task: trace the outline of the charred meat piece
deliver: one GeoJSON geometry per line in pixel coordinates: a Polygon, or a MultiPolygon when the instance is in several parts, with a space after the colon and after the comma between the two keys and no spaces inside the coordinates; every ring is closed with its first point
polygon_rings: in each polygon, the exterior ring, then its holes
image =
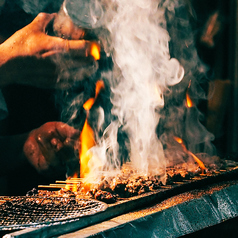
{"type": "Polygon", "coordinates": [[[101,201],[105,202],[109,204],[111,203],[115,203],[116,202],[116,198],[109,192],[100,190],[95,193],[94,198],[100,201],[101,201]]]}

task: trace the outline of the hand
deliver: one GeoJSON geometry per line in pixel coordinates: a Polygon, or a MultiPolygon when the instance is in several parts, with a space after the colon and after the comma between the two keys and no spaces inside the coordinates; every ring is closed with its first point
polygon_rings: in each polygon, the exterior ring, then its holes
{"type": "MultiPolygon", "coordinates": [[[[78,147],[79,140],[79,131],[68,125],[61,122],[49,122],[36,129],[30,132],[29,136],[25,142],[23,150],[24,154],[28,160],[35,168],[38,172],[46,175],[51,177],[52,176],[65,174],[67,171],[66,165],[76,159],[78,163],[77,164],[79,167],[79,160],[77,155],[75,155],[75,152],[78,147]]],[[[79,168],[75,168],[76,170],[79,168]]]]}
{"type": "MultiPolygon", "coordinates": [[[[0,45],[0,71],[1,77],[0,82],[0,86],[6,85],[10,83],[15,83],[26,84],[39,87],[56,87],[57,76],[55,73],[57,66],[54,59],[59,59],[56,57],[67,55],[70,60],[68,62],[72,63],[72,57],[77,59],[72,66],[72,64],[64,64],[64,70],[69,70],[71,66],[77,68],[82,68],[93,65],[94,59],[90,54],[92,46],[97,43],[83,40],[66,40],[59,37],[51,36],[46,34],[46,29],[49,23],[54,20],[57,14],[53,13],[53,14],[40,13],[30,24],[18,31],[0,45]]],[[[67,73],[66,77],[69,77],[67,73]]]]}
{"type": "Polygon", "coordinates": [[[53,28],[56,35],[60,37],[65,39],[69,39],[78,40],[83,38],[85,34],[85,29],[82,28],[75,25],[71,19],[62,9],[57,15],[54,20],[53,28]]]}

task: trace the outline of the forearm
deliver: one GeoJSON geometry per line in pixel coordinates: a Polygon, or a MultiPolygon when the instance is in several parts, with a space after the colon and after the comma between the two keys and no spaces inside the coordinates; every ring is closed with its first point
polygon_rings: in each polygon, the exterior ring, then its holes
{"type": "Polygon", "coordinates": [[[11,173],[12,170],[16,169],[22,165],[29,163],[23,153],[23,146],[28,136],[28,134],[21,134],[23,135],[5,136],[0,136],[0,171],[1,175],[5,175],[11,173]]]}

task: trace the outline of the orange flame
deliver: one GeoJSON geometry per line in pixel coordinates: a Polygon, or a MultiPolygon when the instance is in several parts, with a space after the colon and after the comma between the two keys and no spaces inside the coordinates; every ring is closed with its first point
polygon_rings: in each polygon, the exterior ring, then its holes
{"type": "Polygon", "coordinates": [[[189,94],[189,89],[191,86],[191,82],[190,80],[186,93],[186,106],[189,108],[194,107],[194,104],[189,94]]]}
{"type": "Polygon", "coordinates": [[[203,175],[206,168],[203,162],[196,156],[191,152],[187,150],[187,149],[182,139],[178,137],[174,136],[175,141],[176,141],[180,144],[181,144],[182,147],[184,151],[193,157],[193,158],[197,163],[201,169],[202,171],[202,173],[203,175]]]}
{"type": "Polygon", "coordinates": [[[98,96],[98,95],[102,88],[104,88],[104,84],[103,80],[99,80],[98,82],[97,80],[95,92],[95,97],[93,98],[88,99],[84,104],[83,106],[86,111],[89,111],[93,105],[95,101],[98,96]]]}
{"type": "Polygon", "coordinates": [[[89,126],[87,118],[86,120],[83,129],[81,133],[80,139],[81,143],[80,160],[80,177],[84,178],[85,177],[86,177],[89,172],[89,170],[88,163],[91,158],[91,154],[87,153],[89,149],[95,145],[94,134],[94,133],[91,127],[89,126]]]}
{"type": "Polygon", "coordinates": [[[180,144],[181,144],[182,147],[185,152],[187,152],[187,150],[185,145],[182,139],[178,137],[174,136],[175,141],[176,141],[180,144]]]}
{"type": "Polygon", "coordinates": [[[190,97],[188,91],[186,94],[186,105],[189,109],[190,108],[194,106],[194,104],[190,97]]]}
{"type": "Polygon", "coordinates": [[[188,152],[194,159],[197,163],[201,169],[202,171],[202,173],[203,175],[206,168],[203,162],[196,156],[191,152],[189,150],[188,152]]]}
{"type": "Polygon", "coordinates": [[[80,136],[81,149],[80,154],[80,177],[84,178],[88,175],[89,171],[90,173],[88,163],[92,156],[89,152],[88,154],[88,150],[95,145],[94,133],[92,129],[88,123],[88,117],[89,111],[93,105],[101,89],[104,88],[104,84],[103,80],[100,80],[96,82],[95,97],[93,98],[91,98],[85,102],[83,106],[84,108],[87,112],[87,117],[80,136]]]}
{"type": "Polygon", "coordinates": [[[79,183],[72,183],[71,179],[72,181],[72,178],[78,178],[76,177],[78,177],[76,172],[73,176],[73,177],[68,179],[66,180],[66,184],[65,188],[68,190],[70,190],[74,192],[77,192],[77,184],[79,183]]]}
{"type": "Polygon", "coordinates": [[[98,44],[94,43],[92,43],[90,53],[94,58],[95,60],[99,60],[100,58],[100,48],[98,44]]]}

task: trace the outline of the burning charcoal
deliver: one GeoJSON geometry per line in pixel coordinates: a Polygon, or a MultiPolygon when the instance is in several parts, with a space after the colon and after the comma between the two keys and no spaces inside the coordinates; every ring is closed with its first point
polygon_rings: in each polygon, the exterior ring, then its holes
{"type": "Polygon", "coordinates": [[[122,180],[121,178],[117,178],[113,179],[111,186],[111,190],[116,194],[117,194],[121,197],[124,197],[125,196],[125,192],[126,184],[127,182],[122,180]]]}
{"type": "Polygon", "coordinates": [[[86,193],[87,196],[94,197],[96,193],[98,190],[95,188],[94,188],[90,190],[86,193]]]}
{"type": "Polygon", "coordinates": [[[127,193],[127,197],[135,196],[138,195],[138,192],[141,186],[140,184],[133,183],[132,180],[131,182],[127,184],[126,189],[127,193]]]}
{"type": "Polygon", "coordinates": [[[110,179],[109,181],[105,179],[105,181],[104,179],[100,185],[99,184],[99,189],[101,189],[105,191],[111,192],[112,191],[111,187],[111,183],[110,179]]]}
{"type": "Polygon", "coordinates": [[[109,204],[111,203],[115,203],[116,201],[115,197],[110,193],[106,191],[98,190],[100,191],[97,191],[95,195],[95,199],[97,199],[97,200],[105,202],[109,204]]]}

